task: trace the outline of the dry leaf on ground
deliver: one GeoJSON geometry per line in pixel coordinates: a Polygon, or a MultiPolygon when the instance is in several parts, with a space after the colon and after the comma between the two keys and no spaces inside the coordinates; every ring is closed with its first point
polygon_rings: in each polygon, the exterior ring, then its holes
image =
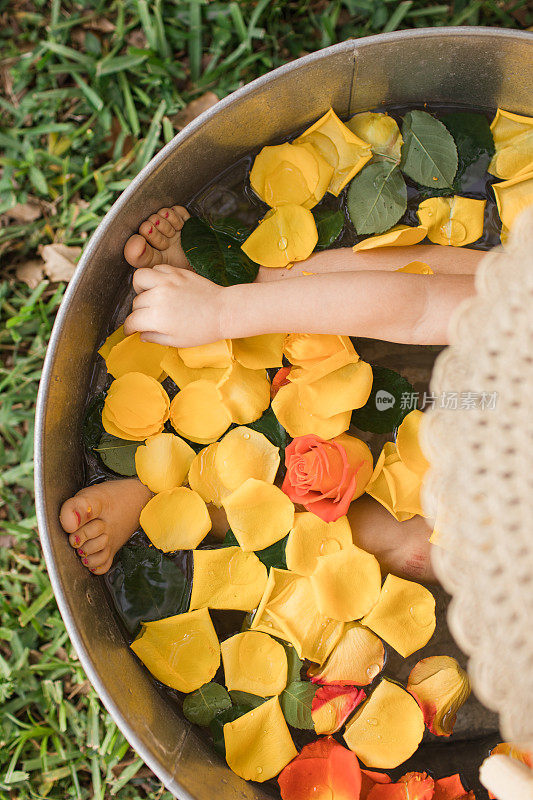
{"type": "Polygon", "coordinates": [[[42,260],[31,260],[17,266],[15,274],[17,280],[25,283],[32,290],[36,288],[44,277],[44,265],[42,260]]]}
{"type": "Polygon", "coordinates": [[[2,216],[17,223],[26,223],[34,221],[42,216],[42,211],[39,205],[35,203],[27,202],[29,203],[19,203],[6,211],[2,216]]]}
{"type": "Polygon", "coordinates": [[[39,247],[39,252],[43,259],[44,263],[44,271],[48,278],[53,281],[69,281],[74,272],[77,260],[81,254],[81,247],[70,247],[63,244],[50,244],[39,247]]]}

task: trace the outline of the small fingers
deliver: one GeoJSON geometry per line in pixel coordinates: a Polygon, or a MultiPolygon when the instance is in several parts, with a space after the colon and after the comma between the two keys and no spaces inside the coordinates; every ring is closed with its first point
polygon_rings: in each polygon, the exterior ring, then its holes
{"type": "Polygon", "coordinates": [[[176,346],[174,338],[170,336],[165,334],[152,331],[146,331],[140,334],[140,340],[143,342],[149,342],[166,346],[172,347],[176,346]]]}
{"type": "Polygon", "coordinates": [[[126,319],[124,323],[124,331],[127,337],[128,336],[136,332],[145,332],[152,331],[158,327],[157,322],[155,318],[153,306],[146,306],[134,310],[126,319]]]}
{"type": "Polygon", "coordinates": [[[144,291],[151,289],[158,285],[162,282],[162,278],[161,273],[155,270],[155,269],[137,269],[133,277],[133,287],[137,294],[144,291]]]}

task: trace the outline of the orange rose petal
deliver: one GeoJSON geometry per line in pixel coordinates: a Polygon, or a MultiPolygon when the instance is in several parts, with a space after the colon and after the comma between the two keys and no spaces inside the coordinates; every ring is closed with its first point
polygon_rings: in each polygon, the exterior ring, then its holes
{"type": "Polygon", "coordinates": [[[217,383],[228,373],[229,367],[221,368],[215,368],[207,367],[195,369],[186,366],[177,349],[169,346],[161,362],[161,367],[176,384],[181,389],[185,388],[188,384],[202,379],[217,383]]]}
{"type": "Polygon", "coordinates": [[[99,349],[98,352],[105,360],[113,347],[120,342],[125,338],[124,328],[122,324],[120,327],[107,337],[102,345],[99,349]]]}
{"type": "Polygon", "coordinates": [[[317,560],[319,556],[330,554],[341,550],[351,548],[353,544],[351,529],[346,516],[343,516],[331,523],[325,522],[312,512],[295,513],[294,523],[287,542],[285,554],[288,569],[302,575],[310,576],[317,566],[317,560]]]}
{"type": "Polygon", "coordinates": [[[368,795],[368,800],[432,800],[434,793],[434,783],[433,778],[429,777],[426,773],[417,773],[413,772],[407,774],[401,778],[399,782],[386,784],[376,784],[370,791],[368,795]]]}
{"type": "Polygon", "coordinates": [[[367,767],[390,769],[397,767],[405,761],[416,751],[424,733],[424,722],[422,712],[410,694],[400,686],[386,679],[382,679],[367,701],[359,707],[346,727],[344,738],[349,747],[367,767]]]}
{"type": "Polygon", "coordinates": [[[270,384],[265,369],[254,370],[243,367],[239,362],[235,361],[229,371],[217,384],[222,401],[231,417],[232,421],[241,425],[248,424],[257,420],[270,405],[270,384]]]}
{"type": "Polygon", "coordinates": [[[379,563],[373,555],[353,545],[351,547],[329,555],[321,556],[317,559],[317,566],[310,578],[319,611],[325,616],[346,622],[360,619],[376,605],[380,596],[381,584],[381,572],[379,563]]]}
{"type": "Polygon", "coordinates": [[[178,353],[185,365],[191,369],[215,368],[218,369],[230,367],[232,359],[232,344],[231,340],[220,340],[213,343],[185,348],[178,348],[178,353]]]}
{"type": "Polygon", "coordinates": [[[272,403],[272,408],[279,422],[287,431],[291,437],[295,438],[311,434],[315,435],[327,440],[335,437],[343,433],[349,428],[352,413],[348,411],[326,418],[320,416],[304,404],[301,398],[299,384],[295,383],[290,383],[279,389],[272,403]]]}
{"type": "Polygon", "coordinates": [[[419,261],[413,261],[402,267],[394,271],[413,274],[428,275],[433,275],[434,273],[432,269],[426,263],[419,261]]]}
{"type": "Polygon", "coordinates": [[[220,648],[217,636],[207,609],[202,609],[151,622],[143,623],[141,632],[132,644],[131,648],[155,677],[164,684],[179,691],[188,693],[196,690],[213,678],[220,664],[220,648]]]}
{"type": "Polygon", "coordinates": [[[151,491],[155,493],[174,488],[183,484],[195,455],[194,450],[184,441],[179,437],[169,433],[160,433],[147,439],[145,445],[138,447],[135,454],[135,464],[138,477],[151,491]]]}
{"type": "Polygon", "coordinates": [[[312,702],[312,716],[316,733],[329,735],[338,731],[344,724],[347,718],[358,705],[366,699],[366,695],[363,690],[355,686],[322,686],[316,692],[312,702]]]}
{"type": "Polygon", "coordinates": [[[459,774],[454,774],[454,775],[436,780],[434,786],[434,791],[433,800],[464,800],[471,796],[463,786],[459,774]]]}
{"type": "Polygon", "coordinates": [[[292,367],[283,367],[278,370],[272,380],[271,385],[270,394],[271,392],[271,399],[275,399],[274,398],[281,387],[286,385],[289,383],[288,376],[291,371],[292,367]]]}
{"type": "Polygon", "coordinates": [[[318,240],[318,234],[313,214],[307,209],[300,205],[284,205],[275,209],[267,215],[263,219],[241,246],[244,253],[254,262],[269,268],[282,268],[293,262],[305,260],[313,252],[318,240]]]}
{"type": "Polygon", "coordinates": [[[389,644],[405,658],[428,643],[436,627],[435,608],[435,600],[430,591],[420,584],[389,574],[385,580],[377,605],[361,620],[362,624],[368,627],[389,644]]]}
{"type": "Polygon", "coordinates": [[[224,724],[224,737],[227,763],[232,770],[243,779],[264,782],[276,776],[297,754],[296,750],[279,704],[278,696],[274,697],[236,720],[224,724]]]}
{"type": "Polygon", "coordinates": [[[140,523],[146,534],[154,546],[165,552],[193,549],[197,547],[211,529],[211,520],[205,503],[197,493],[190,489],[183,487],[179,487],[174,489],[161,492],[153,497],[142,510],[140,516],[140,523]]]}
{"type": "Polygon", "coordinates": [[[232,422],[232,418],[223,401],[222,394],[216,385],[210,381],[204,380],[199,380],[189,384],[174,397],[170,406],[170,421],[176,432],[185,438],[201,444],[208,444],[217,440],[227,429],[232,422]]]}
{"type": "Polygon", "coordinates": [[[227,515],[229,525],[243,550],[248,551],[258,551],[264,549],[285,536],[293,526],[294,518],[294,505],[286,495],[277,487],[264,481],[253,478],[249,478],[228,496],[223,499],[223,505],[227,515]]]}
{"type": "Polygon", "coordinates": [[[256,608],[260,601],[267,583],[267,569],[254,553],[245,553],[238,547],[225,547],[221,548],[193,550],[193,580],[190,609],[205,607],[220,609],[251,611],[256,608]]]}
{"type": "Polygon", "coordinates": [[[420,444],[420,426],[424,417],[421,411],[415,409],[405,416],[398,429],[396,440],[397,452],[402,462],[413,472],[424,475],[429,467],[429,463],[423,453],[420,444]]]}
{"type": "Polygon", "coordinates": [[[130,372],[142,373],[158,380],[164,379],[165,373],[161,366],[161,361],[164,357],[168,348],[161,345],[149,342],[142,342],[139,331],[118,341],[110,350],[105,359],[108,372],[114,377],[118,378],[130,372]]]}
{"type": "Polygon", "coordinates": [[[284,646],[268,635],[257,631],[246,631],[230,637],[222,642],[221,650],[225,676],[225,682],[228,689],[247,692],[262,697],[269,697],[280,694],[286,688],[288,668],[286,652],[284,646]]]}
{"type": "Polygon", "coordinates": [[[169,398],[165,391],[155,379],[141,373],[128,373],[113,381],[110,387],[106,398],[102,415],[102,422],[107,432],[120,437],[133,440],[139,440],[160,432],[169,414],[169,398]]]}
{"type": "Polygon", "coordinates": [[[349,364],[315,381],[301,384],[299,394],[302,404],[320,417],[329,418],[341,413],[361,408],[367,401],[371,391],[373,380],[373,374],[371,365],[359,359],[356,363],[349,364]]]}
{"type": "Polygon", "coordinates": [[[453,731],[457,712],[470,696],[470,684],[466,673],[454,658],[447,656],[433,656],[421,660],[415,666],[410,673],[407,685],[407,689],[417,701],[423,712],[426,725],[433,735],[444,736],[450,736],[453,731]]]}
{"type": "Polygon", "coordinates": [[[204,448],[196,455],[191,464],[188,478],[190,487],[199,494],[205,503],[211,503],[220,508],[224,497],[231,492],[224,485],[221,480],[215,465],[215,460],[219,442],[216,442],[204,448]]]}
{"type": "Polygon", "coordinates": [[[368,800],[368,797],[371,790],[376,784],[391,784],[391,777],[385,773],[361,769],[361,791],[359,800],[368,800]]]}
{"type": "Polygon", "coordinates": [[[303,747],[301,753],[283,770],[278,779],[282,800],[308,800],[312,797],[336,800],[354,800],[359,797],[361,782],[361,772],[357,758],[348,750],[332,738],[326,737],[303,747]]]}
{"type": "Polygon", "coordinates": [[[423,240],[427,234],[427,227],[420,225],[415,227],[404,225],[397,225],[385,233],[370,237],[361,241],[353,247],[353,251],[356,252],[383,247],[395,246],[409,246],[417,244],[423,240]]]}
{"type": "Polygon", "coordinates": [[[521,746],[513,743],[506,742],[504,743],[500,743],[493,748],[491,752],[491,755],[499,754],[506,755],[519,761],[531,769],[533,769],[533,752],[526,750],[521,746]]]}
{"type": "Polygon", "coordinates": [[[233,341],[233,351],[235,359],[244,367],[255,370],[282,367],[283,349],[286,334],[275,333],[235,339],[233,341]]]}
{"type": "Polygon", "coordinates": [[[215,453],[214,466],[223,485],[231,491],[236,489],[249,478],[253,478],[273,484],[277,473],[280,461],[279,448],[275,447],[263,434],[247,427],[236,427],[227,433],[219,443],[215,453]]]}
{"type": "Polygon", "coordinates": [[[385,657],[384,646],[380,639],[368,629],[357,623],[349,623],[344,626],[342,635],[326,661],[320,667],[311,667],[308,674],[313,683],[336,685],[350,685],[365,686],[370,684],[383,668],[385,657]]]}

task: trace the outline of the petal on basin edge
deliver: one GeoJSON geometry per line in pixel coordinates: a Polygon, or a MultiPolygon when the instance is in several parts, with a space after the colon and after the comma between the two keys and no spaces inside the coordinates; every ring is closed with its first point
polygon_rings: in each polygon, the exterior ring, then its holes
{"type": "Polygon", "coordinates": [[[236,427],[228,432],[218,444],[215,455],[214,466],[222,483],[230,491],[236,489],[249,478],[254,478],[269,483],[273,483],[277,473],[280,461],[279,448],[275,447],[263,434],[248,427],[236,427]]]}
{"type": "Polygon", "coordinates": [[[351,529],[347,517],[343,516],[331,523],[324,522],[321,518],[310,512],[295,513],[294,523],[287,542],[285,554],[288,569],[302,575],[310,576],[316,567],[318,557],[344,549],[351,548],[353,544],[351,529]]]}
{"type": "Polygon", "coordinates": [[[251,611],[258,606],[267,584],[267,569],[254,553],[245,553],[238,547],[225,547],[221,548],[193,550],[193,579],[190,609],[205,608],[251,611]]]}
{"type": "Polygon", "coordinates": [[[185,487],[180,487],[162,492],[153,497],[142,510],[140,516],[140,522],[141,526],[152,543],[156,547],[164,552],[192,549],[196,548],[211,529],[211,520],[205,503],[199,495],[194,491],[185,487]]]}
{"type": "Polygon", "coordinates": [[[383,247],[396,246],[409,246],[417,244],[423,240],[427,234],[427,228],[421,225],[415,227],[404,225],[397,225],[385,233],[373,236],[365,239],[353,246],[353,251],[356,252],[383,247]]]}
{"type": "Polygon", "coordinates": [[[318,240],[318,235],[315,221],[311,211],[299,205],[284,205],[267,214],[242,245],[242,249],[251,260],[265,267],[276,268],[286,267],[290,263],[305,260],[313,252],[318,240]]]}
{"type": "Polygon", "coordinates": [[[351,547],[329,555],[320,556],[317,560],[317,566],[310,578],[319,611],[325,616],[345,622],[361,619],[366,614],[376,605],[380,596],[381,584],[381,572],[379,563],[373,555],[353,545],[351,547]]]}
{"type": "Polygon", "coordinates": [[[194,451],[186,442],[176,435],[168,433],[161,433],[148,438],[144,445],[137,448],[135,455],[135,464],[138,477],[151,491],[155,493],[174,488],[183,484],[195,455],[194,451]]]}
{"type": "Polygon", "coordinates": [[[225,677],[225,683],[229,691],[235,690],[247,692],[262,697],[269,697],[280,694],[286,688],[288,667],[285,647],[266,633],[255,631],[246,631],[230,637],[222,642],[221,651],[225,677]]]}
{"type": "Polygon", "coordinates": [[[282,367],[283,349],[286,334],[275,333],[235,339],[233,341],[233,352],[236,359],[242,366],[252,370],[282,367]]]}
{"type": "Polygon", "coordinates": [[[143,624],[141,632],[131,645],[132,649],[154,676],[164,684],[185,693],[195,691],[213,678],[220,664],[220,648],[217,636],[207,609],[202,609],[143,624]]]}
{"type": "Polygon", "coordinates": [[[249,478],[242,485],[223,500],[223,505],[227,515],[229,525],[243,550],[248,551],[259,551],[278,541],[288,534],[293,525],[294,519],[294,506],[292,502],[279,488],[265,481],[249,478]]]}
{"type": "Polygon", "coordinates": [[[121,326],[112,333],[106,338],[104,342],[98,350],[98,354],[105,360],[113,347],[125,338],[124,328],[122,324],[121,326]]]}
{"type": "Polygon", "coordinates": [[[105,358],[107,370],[113,377],[118,378],[130,372],[142,373],[158,380],[163,380],[166,374],[160,364],[168,349],[167,347],[149,342],[141,342],[141,334],[137,332],[120,340],[113,345],[105,358]]]}
{"type": "Polygon", "coordinates": [[[176,432],[187,439],[202,444],[208,444],[214,442],[227,430],[232,420],[230,413],[224,404],[221,392],[215,384],[206,380],[199,380],[185,386],[173,399],[170,406],[170,421],[176,432]]]}
{"type": "Polygon", "coordinates": [[[499,108],[491,125],[495,148],[495,153],[487,171],[501,179],[507,180],[513,178],[520,172],[529,168],[533,168],[533,118],[512,113],[499,108]]]}
{"type": "Polygon", "coordinates": [[[345,624],[342,635],[326,661],[321,666],[311,667],[308,673],[311,680],[315,683],[338,685],[350,685],[365,686],[370,684],[382,670],[385,658],[385,650],[382,642],[373,632],[356,622],[345,624]]]}
{"type": "Polygon", "coordinates": [[[177,348],[178,353],[186,367],[193,369],[202,369],[206,368],[217,369],[223,369],[229,367],[232,361],[232,344],[231,340],[224,339],[208,344],[185,348],[177,348]]]}

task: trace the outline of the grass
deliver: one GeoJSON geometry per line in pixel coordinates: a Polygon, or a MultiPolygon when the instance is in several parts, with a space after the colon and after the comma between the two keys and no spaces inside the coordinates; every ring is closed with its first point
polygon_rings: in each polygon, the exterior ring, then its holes
{"type": "Polygon", "coordinates": [[[0,0],[0,395],[0,743],[0,800],[105,798],[169,800],[171,796],[129,748],[85,678],[59,616],[41,558],[32,493],[32,446],[34,405],[45,347],[65,285],[42,280],[33,290],[15,278],[21,265],[38,258],[39,247],[53,242],[82,247],[108,208],[136,173],[176,131],[180,112],[190,101],[212,90],[219,98],[253,78],[289,60],[347,38],[403,28],[436,25],[467,24],[523,28],[533,25],[533,14],[526,1],[458,0],[453,4],[412,0],[293,0],[273,3],[268,0],[221,2],[217,0],[83,0],[79,2],[0,0]],[[18,204],[31,205],[37,218],[29,222],[9,211],[18,204]]]}

